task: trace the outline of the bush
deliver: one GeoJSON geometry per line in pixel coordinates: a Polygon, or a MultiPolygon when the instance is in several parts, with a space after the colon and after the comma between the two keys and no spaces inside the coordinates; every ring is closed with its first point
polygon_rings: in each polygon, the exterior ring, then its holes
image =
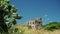
{"type": "Polygon", "coordinates": [[[28,29],[32,29],[32,27],[30,26],[28,26],[28,29]]]}
{"type": "Polygon", "coordinates": [[[51,23],[44,25],[43,28],[47,30],[51,30],[52,31],[53,30],[60,29],[60,23],[58,22],[51,22],[51,23]]]}

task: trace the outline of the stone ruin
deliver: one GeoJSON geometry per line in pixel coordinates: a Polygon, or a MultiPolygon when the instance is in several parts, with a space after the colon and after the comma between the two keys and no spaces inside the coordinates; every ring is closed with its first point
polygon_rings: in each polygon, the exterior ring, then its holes
{"type": "Polygon", "coordinates": [[[37,19],[27,21],[27,26],[30,26],[34,29],[41,29],[42,25],[42,18],[35,18],[37,19]]]}

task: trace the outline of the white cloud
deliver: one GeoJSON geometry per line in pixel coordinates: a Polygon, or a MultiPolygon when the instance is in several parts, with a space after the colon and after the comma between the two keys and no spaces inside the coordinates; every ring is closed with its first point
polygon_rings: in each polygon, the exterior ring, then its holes
{"type": "Polygon", "coordinates": [[[54,21],[49,21],[52,22],[54,21]]]}
{"type": "Polygon", "coordinates": [[[50,20],[48,17],[47,20],[50,20]]]}
{"type": "Polygon", "coordinates": [[[44,17],[47,17],[49,15],[45,14],[44,17]]]}
{"type": "Polygon", "coordinates": [[[44,18],[45,20],[49,21],[50,19],[47,13],[46,15],[45,13],[44,18]]]}

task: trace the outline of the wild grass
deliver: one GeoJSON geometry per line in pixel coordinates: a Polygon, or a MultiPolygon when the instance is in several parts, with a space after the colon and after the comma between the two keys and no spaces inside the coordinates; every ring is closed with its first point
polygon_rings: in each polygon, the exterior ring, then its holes
{"type": "Polygon", "coordinates": [[[10,29],[14,28],[18,28],[18,31],[16,32],[10,33],[13,34],[60,34],[60,30],[51,31],[47,30],[44,30],[43,28],[39,30],[38,30],[31,28],[29,30],[28,26],[16,25],[14,26],[10,29]]]}

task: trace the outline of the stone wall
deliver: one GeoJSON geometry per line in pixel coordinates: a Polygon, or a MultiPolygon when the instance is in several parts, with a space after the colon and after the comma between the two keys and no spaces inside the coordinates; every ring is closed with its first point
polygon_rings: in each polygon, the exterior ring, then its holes
{"type": "Polygon", "coordinates": [[[35,18],[37,19],[27,21],[27,25],[30,26],[35,29],[41,28],[42,24],[42,18],[35,18]]]}

